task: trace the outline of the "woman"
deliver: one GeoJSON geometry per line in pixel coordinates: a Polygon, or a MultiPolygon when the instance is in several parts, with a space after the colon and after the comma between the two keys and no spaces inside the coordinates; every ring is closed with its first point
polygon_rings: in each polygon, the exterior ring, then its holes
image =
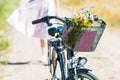
{"type": "MultiPolygon", "coordinates": [[[[28,1],[31,2],[38,1],[36,2],[40,3],[38,15],[38,18],[41,18],[48,15],[51,16],[53,16],[58,15],[59,1],[60,0],[32,0],[28,1]]],[[[47,37],[49,37],[47,33],[47,28],[44,29],[43,27],[40,31],[38,28],[46,26],[44,23],[42,25],[41,23],[36,25],[36,29],[35,32],[34,37],[36,37],[40,38],[41,52],[42,52],[41,57],[40,59],[42,63],[47,64],[48,63],[47,56],[48,51],[47,48],[47,41],[49,38],[47,37]]]]}
{"type": "Polygon", "coordinates": [[[48,34],[47,29],[47,25],[44,23],[42,23],[34,25],[32,23],[33,20],[39,19],[45,16],[54,16],[58,15],[59,1],[60,0],[28,0],[30,1],[26,4],[16,9],[13,13],[7,20],[8,22],[18,30],[26,35],[39,38],[40,39],[41,49],[41,56],[40,60],[45,64],[47,64],[47,40],[51,37],[48,34]]]}

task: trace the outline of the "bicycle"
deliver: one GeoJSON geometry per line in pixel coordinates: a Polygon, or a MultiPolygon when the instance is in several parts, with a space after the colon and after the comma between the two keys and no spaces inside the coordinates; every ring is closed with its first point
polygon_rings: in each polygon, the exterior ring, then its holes
{"type": "MultiPolygon", "coordinates": [[[[67,31],[70,25],[70,20],[72,19],[68,18],[61,18],[57,16],[45,16],[45,17],[33,21],[32,24],[36,24],[42,22],[48,23],[47,24],[48,26],[52,26],[54,24],[50,23],[51,18],[52,19],[56,19],[62,22],[64,24],[56,27],[52,27],[48,29],[48,31],[49,35],[53,36],[56,38],[49,40],[48,41],[48,60],[50,68],[50,72],[52,76],[52,80],[100,80],[93,74],[92,74],[90,69],[86,68],[85,68],[84,64],[85,65],[87,61],[87,59],[88,58],[84,57],[75,58],[75,55],[77,51],[85,51],[87,50],[79,50],[71,48],[65,41],[67,37],[66,31],[67,31]],[[56,75],[57,61],[59,62],[60,68],[61,76],[59,79],[56,75]],[[65,53],[64,50],[66,50],[66,54],[65,53]],[[66,63],[67,65],[67,66],[65,65],[66,63]],[[66,56],[64,55],[68,55],[66,56]],[[66,59],[68,60],[65,60],[66,59]]],[[[97,27],[91,28],[91,31],[97,30],[96,31],[99,29],[102,31],[100,32],[99,33],[98,35],[97,33],[97,39],[95,39],[94,44],[97,44],[94,46],[89,50],[88,51],[94,51],[103,32],[106,26],[106,24],[103,20],[99,19],[95,16],[95,20],[99,20],[100,26],[101,27],[97,27]]],[[[83,32],[85,29],[87,28],[83,28],[83,32]]],[[[81,38],[81,35],[80,36],[81,38]]]]}

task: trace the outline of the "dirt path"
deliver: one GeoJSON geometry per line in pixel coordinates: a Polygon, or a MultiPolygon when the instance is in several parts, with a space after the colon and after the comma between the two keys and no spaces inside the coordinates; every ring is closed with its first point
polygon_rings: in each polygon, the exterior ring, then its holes
{"type": "MultiPolygon", "coordinates": [[[[39,62],[40,58],[39,59],[41,51],[40,50],[39,39],[31,38],[26,36],[21,33],[20,33],[15,30],[13,30],[14,35],[11,36],[13,41],[12,50],[12,51],[9,56],[9,62],[4,71],[5,73],[3,74],[8,75],[2,79],[5,80],[45,80],[46,78],[50,78],[49,68],[44,66],[39,62]]],[[[107,27],[103,35],[95,52],[87,53],[78,53],[76,56],[76,57],[81,56],[85,56],[88,58],[88,62],[86,66],[94,71],[91,71],[101,80],[119,80],[120,72],[119,66],[120,62],[120,49],[119,51],[120,45],[120,34],[119,32],[117,33],[109,31],[109,30],[107,27]]],[[[66,12],[65,10],[66,14],[63,14],[68,16],[67,10],[66,12]]]]}

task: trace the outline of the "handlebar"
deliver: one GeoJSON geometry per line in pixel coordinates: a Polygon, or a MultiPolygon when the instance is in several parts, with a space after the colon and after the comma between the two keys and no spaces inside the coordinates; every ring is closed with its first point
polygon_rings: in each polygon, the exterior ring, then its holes
{"type": "Polygon", "coordinates": [[[49,22],[50,20],[51,19],[56,19],[64,23],[65,23],[65,22],[64,18],[61,18],[57,16],[47,16],[43,17],[43,18],[32,21],[32,24],[38,24],[36,23],[46,22],[48,26],[49,26],[53,25],[49,22]]]}
{"type": "MultiPolygon", "coordinates": [[[[43,18],[32,21],[32,24],[35,24],[43,22],[47,23],[48,26],[52,26],[52,23],[49,22],[51,18],[52,19],[56,19],[66,24],[67,21],[66,20],[70,19],[68,18],[61,18],[57,16],[47,16],[43,17],[43,18]]],[[[106,26],[106,23],[101,19],[98,20],[101,21],[101,25],[102,27],[106,26]]]]}

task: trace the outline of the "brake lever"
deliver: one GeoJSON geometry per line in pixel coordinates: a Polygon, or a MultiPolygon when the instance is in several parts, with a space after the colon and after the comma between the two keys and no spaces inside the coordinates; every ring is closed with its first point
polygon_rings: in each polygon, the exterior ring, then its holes
{"type": "Polygon", "coordinates": [[[50,23],[50,19],[49,18],[46,22],[46,23],[48,26],[52,26],[52,23],[50,23]]]}

